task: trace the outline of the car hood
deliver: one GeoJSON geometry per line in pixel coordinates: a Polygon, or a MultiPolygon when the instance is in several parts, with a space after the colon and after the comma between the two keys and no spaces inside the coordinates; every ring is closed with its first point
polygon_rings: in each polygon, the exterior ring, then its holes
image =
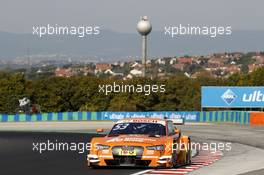
{"type": "Polygon", "coordinates": [[[104,137],[102,141],[101,139],[102,142],[108,145],[143,145],[153,145],[162,144],[167,140],[163,137],[153,137],[138,135],[119,135],[121,136],[111,137],[104,137]]]}

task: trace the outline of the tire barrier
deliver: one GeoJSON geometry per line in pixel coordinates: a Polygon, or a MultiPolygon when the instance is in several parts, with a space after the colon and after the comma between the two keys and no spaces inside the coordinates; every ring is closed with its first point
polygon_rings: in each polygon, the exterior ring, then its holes
{"type": "Polygon", "coordinates": [[[250,125],[253,126],[264,126],[264,112],[251,112],[250,115],[250,125]]]}
{"type": "Polygon", "coordinates": [[[204,111],[200,112],[196,111],[181,111],[183,112],[177,111],[160,111],[158,112],[64,112],[31,114],[13,114],[15,115],[0,114],[0,122],[30,122],[53,121],[107,121],[112,120],[114,121],[125,118],[146,117],[161,118],[166,117],[170,119],[180,119],[178,118],[184,119],[185,122],[221,122],[238,123],[244,125],[250,124],[250,112],[240,111],[204,111]]]}

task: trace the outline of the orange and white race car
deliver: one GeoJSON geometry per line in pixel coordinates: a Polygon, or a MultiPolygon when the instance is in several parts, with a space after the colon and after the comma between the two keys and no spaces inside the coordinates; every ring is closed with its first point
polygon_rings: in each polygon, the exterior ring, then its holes
{"type": "MultiPolygon", "coordinates": [[[[191,151],[190,147],[191,139],[187,136],[181,136],[180,130],[175,128],[173,122],[170,120],[164,119],[142,118],[130,118],[128,119],[120,120],[114,125],[109,134],[104,137],[94,137],[91,141],[91,149],[87,157],[87,164],[89,167],[112,166],[133,166],[156,167],[175,167],[181,165],[185,165],[191,163],[191,151]]],[[[98,132],[104,130],[100,129],[97,129],[98,132]]]]}

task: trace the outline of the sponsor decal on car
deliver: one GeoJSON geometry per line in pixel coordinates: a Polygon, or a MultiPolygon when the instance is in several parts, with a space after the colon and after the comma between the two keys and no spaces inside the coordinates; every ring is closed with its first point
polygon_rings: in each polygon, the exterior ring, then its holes
{"type": "Polygon", "coordinates": [[[128,138],[123,138],[115,137],[117,138],[113,138],[111,139],[106,141],[107,143],[112,142],[153,142],[157,141],[155,139],[147,138],[138,138],[134,137],[130,138],[132,137],[128,138]]]}

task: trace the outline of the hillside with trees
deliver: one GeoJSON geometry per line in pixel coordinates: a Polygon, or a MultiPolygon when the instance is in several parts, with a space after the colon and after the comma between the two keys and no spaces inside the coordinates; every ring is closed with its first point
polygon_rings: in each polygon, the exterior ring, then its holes
{"type": "Polygon", "coordinates": [[[41,108],[41,112],[83,111],[148,111],[171,110],[175,111],[190,110],[200,110],[200,103],[201,97],[200,90],[201,86],[260,86],[264,85],[264,68],[260,68],[249,74],[234,74],[228,78],[220,78],[210,77],[210,75],[202,75],[196,78],[189,78],[183,75],[173,76],[169,76],[165,79],[134,78],[126,81],[114,78],[102,78],[91,76],[75,76],[67,78],[61,77],[48,77],[35,80],[26,80],[23,74],[15,73],[10,73],[0,72],[0,113],[6,113],[11,114],[19,112],[19,104],[18,100],[25,97],[29,98],[33,104],[38,104],[41,108]],[[130,84],[164,84],[166,88],[166,93],[153,93],[149,95],[145,95],[142,93],[133,93],[129,92],[123,93],[112,93],[108,95],[99,92],[98,86],[101,84],[114,84],[112,82],[130,84]]]}

